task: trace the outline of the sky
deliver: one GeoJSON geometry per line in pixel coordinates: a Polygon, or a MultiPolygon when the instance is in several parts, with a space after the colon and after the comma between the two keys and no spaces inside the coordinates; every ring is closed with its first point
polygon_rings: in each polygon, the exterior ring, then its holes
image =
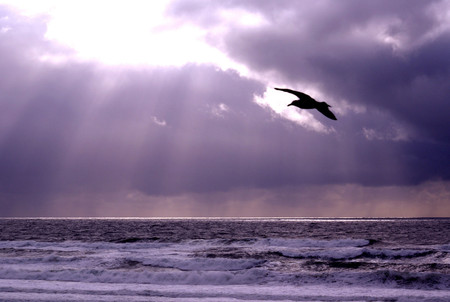
{"type": "Polygon", "coordinates": [[[413,217],[450,216],[450,0],[383,0],[375,1],[353,0],[274,0],[212,1],[202,0],[128,1],[0,0],[0,216],[94,217],[98,216],[185,217],[275,216],[280,217],[413,217]],[[315,110],[304,110],[287,105],[297,97],[273,88],[290,88],[304,92],[331,105],[337,121],[328,119],[315,110]]]}

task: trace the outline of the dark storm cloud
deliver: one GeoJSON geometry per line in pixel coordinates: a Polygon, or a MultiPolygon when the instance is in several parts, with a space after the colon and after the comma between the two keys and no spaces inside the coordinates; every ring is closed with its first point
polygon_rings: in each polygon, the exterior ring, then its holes
{"type": "Polygon", "coordinates": [[[316,83],[329,95],[389,112],[397,119],[430,138],[449,141],[450,131],[446,126],[448,110],[443,110],[446,106],[450,88],[448,82],[450,75],[450,45],[450,33],[447,29],[435,34],[445,26],[439,15],[440,11],[447,9],[444,1],[266,1],[241,1],[201,5],[200,1],[180,1],[172,7],[173,14],[179,14],[188,21],[204,23],[208,21],[211,26],[220,21],[219,12],[234,6],[262,15],[269,21],[266,26],[256,28],[234,28],[222,39],[210,39],[232,57],[260,72],[277,70],[289,83],[316,83]],[[394,49],[392,44],[381,43],[382,36],[398,40],[401,45],[394,49]]]}
{"type": "MultiPolygon", "coordinates": [[[[402,55],[395,54],[390,47],[377,44],[370,40],[363,42],[348,35],[348,27],[364,25],[392,14],[410,21],[391,31],[420,35],[435,24],[434,18],[421,12],[426,8],[425,2],[350,2],[341,6],[325,1],[326,9],[316,6],[310,18],[297,1],[231,2],[226,7],[238,6],[264,14],[272,22],[270,27],[254,28],[234,28],[219,44],[228,54],[259,72],[275,70],[282,75],[287,83],[303,82],[316,83],[329,95],[369,107],[364,114],[349,113],[334,124],[336,133],[324,134],[308,131],[291,122],[273,117],[272,113],[253,102],[253,95],[262,95],[266,88],[264,83],[244,77],[233,71],[217,70],[214,66],[193,64],[180,67],[108,67],[97,64],[68,60],[55,64],[38,60],[41,55],[70,55],[70,51],[44,39],[45,19],[24,18],[4,9],[0,11],[1,28],[11,28],[0,33],[0,201],[6,214],[31,213],[40,205],[42,214],[52,196],[109,193],[124,190],[133,190],[149,195],[160,196],[187,193],[207,193],[245,188],[275,188],[288,186],[341,184],[380,185],[416,184],[430,179],[449,179],[449,130],[443,126],[448,111],[445,106],[448,87],[448,37],[443,34],[421,44],[402,55]],[[386,137],[390,123],[398,119],[430,135],[432,142],[421,140],[396,140],[396,133],[386,137]],[[416,18],[420,26],[407,18],[416,18]]],[[[178,18],[198,21],[203,25],[213,25],[220,19],[214,12],[223,4],[213,2],[201,7],[197,2],[183,1],[169,10],[178,18]]]]}

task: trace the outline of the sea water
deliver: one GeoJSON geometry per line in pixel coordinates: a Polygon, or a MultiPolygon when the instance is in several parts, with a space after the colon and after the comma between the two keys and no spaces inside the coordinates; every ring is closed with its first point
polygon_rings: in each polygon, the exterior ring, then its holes
{"type": "Polygon", "coordinates": [[[236,219],[0,219],[0,301],[266,301],[450,301],[450,219],[288,219],[282,218],[236,219]]]}

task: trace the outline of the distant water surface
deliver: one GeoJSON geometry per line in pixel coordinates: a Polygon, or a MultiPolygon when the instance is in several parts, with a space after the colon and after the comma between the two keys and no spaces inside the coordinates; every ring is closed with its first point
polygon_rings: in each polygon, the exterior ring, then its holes
{"type": "Polygon", "coordinates": [[[450,218],[397,219],[295,219],[289,218],[171,219],[42,219],[0,219],[0,301],[230,301],[261,301],[450,301],[450,218]]]}

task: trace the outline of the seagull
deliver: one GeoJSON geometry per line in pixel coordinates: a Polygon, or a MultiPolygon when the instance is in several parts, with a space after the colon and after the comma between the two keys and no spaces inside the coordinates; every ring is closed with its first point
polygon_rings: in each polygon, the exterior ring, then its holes
{"type": "Polygon", "coordinates": [[[287,106],[289,106],[293,105],[302,109],[316,109],[324,115],[329,118],[333,120],[337,120],[337,119],[334,114],[330,111],[328,107],[332,107],[325,102],[319,102],[310,96],[304,93],[297,91],[289,89],[283,88],[275,88],[275,89],[296,95],[299,99],[294,101],[287,106]]]}

